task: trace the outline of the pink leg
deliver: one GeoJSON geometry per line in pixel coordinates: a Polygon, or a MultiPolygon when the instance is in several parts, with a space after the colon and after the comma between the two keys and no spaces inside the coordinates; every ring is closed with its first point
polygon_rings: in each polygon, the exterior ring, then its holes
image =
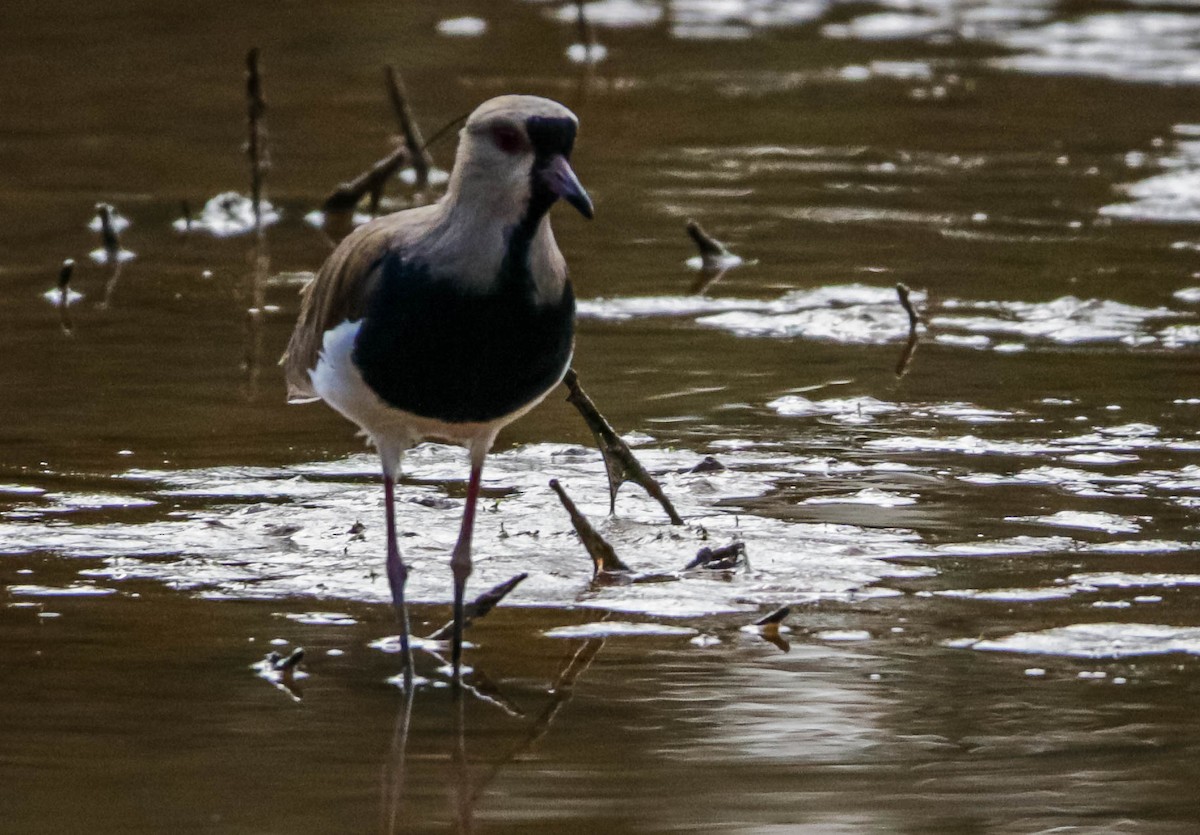
{"type": "Polygon", "coordinates": [[[452,653],[453,679],[456,686],[461,683],[461,667],[462,641],[464,622],[464,601],[465,587],[472,570],[471,546],[476,506],[480,488],[482,456],[473,456],[466,500],[459,536],[451,557],[451,565],[454,582],[452,653]]]}
{"type": "Polygon", "coordinates": [[[404,677],[406,686],[411,690],[413,671],[413,664],[409,636],[409,621],[404,592],[407,576],[407,568],[404,563],[398,546],[395,519],[394,478],[385,472],[384,478],[387,546],[387,572],[394,605],[400,624],[401,651],[404,665],[404,677]]]}

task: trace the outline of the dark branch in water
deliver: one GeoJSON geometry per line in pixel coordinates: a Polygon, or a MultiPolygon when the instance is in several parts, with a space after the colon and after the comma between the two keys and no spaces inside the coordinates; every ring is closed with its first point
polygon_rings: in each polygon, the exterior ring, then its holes
{"type": "Polygon", "coordinates": [[[619,558],[610,544],[595,530],[587,519],[578,509],[557,480],[553,479],[548,484],[554,490],[570,517],[573,525],[582,543],[592,558],[595,576],[603,572],[627,572],[631,570],[619,558]]]}
{"type": "Polygon", "coordinates": [[[567,400],[577,408],[592,432],[604,459],[609,482],[610,502],[610,512],[615,512],[616,495],[620,486],[627,481],[638,483],[661,505],[673,524],[682,525],[683,521],[659,485],[634,456],[627,445],[615,432],[579,384],[577,373],[572,368],[567,371],[563,381],[569,391],[567,400]]]}
{"type": "Polygon", "coordinates": [[[730,570],[745,564],[746,553],[745,544],[741,542],[735,542],[728,545],[716,548],[702,547],[691,561],[684,567],[684,571],[696,569],[719,570],[730,570]]]}
{"type": "MultiPolygon", "coordinates": [[[[464,627],[470,625],[474,620],[484,617],[529,575],[525,573],[521,573],[479,595],[475,600],[468,603],[464,606],[464,627]]],[[[446,640],[451,636],[454,622],[450,622],[428,636],[430,640],[446,640]]]]}
{"type": "Polygon", "coordinates": [[[910,290],[904,283],[898,283],[895,288],[901,305],[909,317],[909,329],[908,338],[895,369],[895,375],[899,378],[906,374],[912,362],[919,340],[919,330],[920,318],[910,299],[910,290]]]}
{"type": "Polygon", "coordinates": [[[117,262],[121,248],[113,217],[115,209],[109,204],[105,203],[100,203],[95,206],[100,224],[100,229],[102,245],[109,263],[117,262]]]}
{"type": "Polygon", "coordinates": [[[337,185],[326,197],[322,206],[324,216],[323,229],[336,242],[349,233],[353,226],[353,212],[364,196],[370,194],[370,210],[372,215],[377,214],[380,202],[389,179],[411,158],[406,147],[400,146],[386,157],[374,163],[372,167],[351,180],[337,185]]]}
{"type": "Polygon", "coordinates": [[[261,204],[264,175],[269,165],[266,143],[266,130],[263,123],[266,111],[266,103],[263,96],[261,76],[259,64],[259,49],[256,47],[249,50],[246,57],[246,88],[248,136],[246,150],[250,162],[251,182],[251,194],[256,230],[261,230],[261,204]]]}
{"type": "Polygon", "coordinates": [[[413,115],[402,79],[394,66],[389,65],[385,67],[385,75],[389,96],[401,130],[415,176],[416,186],[422,189],[428,185],[429,172],[433,165],[432,158],[428,153],[418,125],[413,115]]]}

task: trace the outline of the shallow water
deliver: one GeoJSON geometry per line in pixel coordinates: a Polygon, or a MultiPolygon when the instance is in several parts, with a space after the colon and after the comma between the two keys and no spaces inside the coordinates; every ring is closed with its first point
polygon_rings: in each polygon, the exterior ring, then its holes
{"type": "MultiPolygon", "coordinates": [[[[353,3],[307,9],[266,7],[44,3],[0,29],[0,191],[0,585],[0,830],[17,832],[246,831],[1192,832],[1200,824],[1197,693],[1200,688],[1200,232],[1200,133],[1194,103],[1200,68],[1200,17],[1189,3],[745,2],[602,0],[588,7],[606,53],[594,66],[579,61],[574,11],[546,4],[353,3]],[[636,485],[623,486],[611,518],[602,463],[580,418],[557,394],[505,433],[486,470],[473,590],[530,573],[503,605],[468,632],[477,688],[457,706],[445,685],[444,646],[423,643],[412,706],[391,680],[399,670],[384,576],[376,464],[346,424],[321,406],[286,407],[276,362],[296,313],[296,291],[330,248],[309,218],[329,189],[390,152],[392,121],[379,75],[386,61],[400,66],[427,134],[491,94],[521,90],[563,99],[583,121],[575,163],[598,208],[591,225],[564,210],[554,221],[581,299],[576,367],[590,394],[662,484],[688,524],[674,527],[636,485]],[[262,47],[272,163],[265,242],[248,230],[241,63],[248,46],[262,47]],[[548,482],[557,478],[634,572],[622,582],[592,582],[590,562],[548,482]],[[719,276],[698,274],[683,224],[694,217],[743,260],[719,276]],[[683,571],[699,548],[744,542],[748,565],[733,571],[683,571]],[[101,201],[128,223],[112,256],[91,223],[101,201]],[[307,651],[295,681],[261,669],[265,654],[307,651]],[[896,283],[907,283],[923,320],[914,354],[896,283]],[[778,639],[746,625],[783,604],[793,608],[778,639]],[[67,307],[54,286],[63,258],[77,261],[67,307]]],[[[463,452],[430,445],[408,456],[400,513],[420,635],[447,620],[450,550],[465,490],[463,452]]],[[[445,167],[452,142],[433,148],[445,167]]]]}

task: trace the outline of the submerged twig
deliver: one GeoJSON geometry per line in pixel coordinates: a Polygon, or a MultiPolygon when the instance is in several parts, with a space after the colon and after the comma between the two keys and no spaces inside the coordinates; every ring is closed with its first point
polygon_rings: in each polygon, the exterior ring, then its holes
{"type": "MultiPolygon", "coordinates": [[[[524,580],[528,577],[528,573],[521,573],[479,595],[475,599],[464,606],[464,628],[470,625],[474,620],[484,617],[524,580]]],[[[428,636],[430,640],[440,641],[448,639],[452,634],[454,622],[450,622],[428,636]]]]}
{"type": "Polygon", "coordinates": [[[385,75],[389,96],[399,124],[415,177],[415,185],[421,190],[429,184],[429,173],[433,166],[433,161],[427,150],[418,125],[413,115],[402,79],[394,66],[388,64],[385,68],[385,75]]]}
{"type": "Polygon", "coordinates": [[[592,559],[594,568],[593,577],[605,572],[630,572],[629,567],[621,561],[610,544],[597,532],[587,519],[578,509],[557,480],[553,478],[548,484],[554,490],[570,517],[573,525],[582,543],[592,559]]]}
{"type": "Polygon", "coordinates": [[[910,296],[910,290],[904,283],[897,283],[896,288],[899,301],[908,316],[909,322],[909,330],[908,337],[895,369],[895,374],[898,378],[907,373],[913,359],[919,340],[919,330],[920,318],[912,303],[910,296]]]}
{"type": "Polygon", "coordinates": [[[628,480],[637,483],[661,505],[673,524],[680,525],[685,523],[659,485],[634,456],[628,446],[616,433],[579,384],[577,373],[572,368],[567,371],[563,381],[569,391],[567,400],[577,408],[590,428],[603,457],[609,482],[610,502],[610,512],[615,512],[616,495],[620,486],[628,480]]]}
{"type": "Polygon", "coordinates": [[[250,164],[251,182],[251,197],[256,230],[261,231],[261,206],[264,175],[269,165],[266,143],[266,132],[264,121],[266,110],[266,103],[263,96],[261,74],[259,64],[259,49],[255,46],[246,54],[246,86],[248,135],[246,149],[250,164]]]}

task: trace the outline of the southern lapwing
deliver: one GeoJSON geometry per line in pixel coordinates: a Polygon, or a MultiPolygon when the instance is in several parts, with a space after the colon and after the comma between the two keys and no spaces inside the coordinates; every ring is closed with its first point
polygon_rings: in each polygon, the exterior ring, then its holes
{"type": "Polygon", "coordinates": [[[466,119],[447,191],[437,203],[384,216],[358,228],[341,242],[303,292],[300,315],[283,359],[290,403],[323,400],[363,430],[380,454],[385,492],[388,579],[400,626],[405,682],[411,687],[413,669],[405,595],[407,571],[397,544],[393,495],[403,452],[425,440],[464,446],[469,451],[470,473],[460,532],[452,554],[454,617],[452,653],[454,684],[460,683],[464,590],[472,568],[471,539],[483,460],[501,429],[531,409],[563,379],[573,352],[575,301],[564,260],[552,233],[548,211],[560,196],[590,220],[594,207],[569,164],[578,124],[573,112],[552,100],[510,94],[484,102],[466,119]]]}

